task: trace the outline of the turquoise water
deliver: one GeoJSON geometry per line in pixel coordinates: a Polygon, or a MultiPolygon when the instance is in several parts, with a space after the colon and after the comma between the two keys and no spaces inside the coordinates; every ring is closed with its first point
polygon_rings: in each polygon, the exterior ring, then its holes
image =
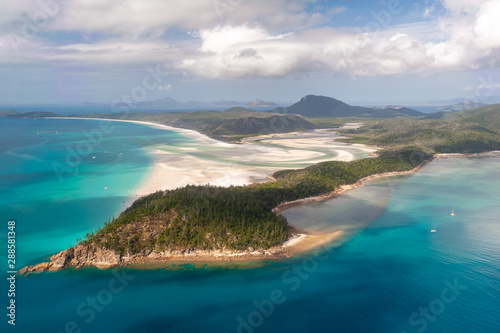
{"type": "MultiPolygon", "coordinates": [[[[339,246],[326,248],[316,253],[254,268],[184,266],[179,269],[145,271],[129,269],[101,270],[94,269],[70,270],[17,278],[17,324],[15,329],[7,325],[3,314],[2,331],[36,332],[395,332],[498,332],[500,316],[500,204],[500,157],[483,158],[443,158],[431,163],[415,175],[378,181],[338,199],[315,204],[312,209],[302,207],[286,212],[290,222],[297,225],[307,225],[323,230],[347,230],[349,235],[339,246]],[[435,224],[439,232],[430,233],[435,224]],[[457,216],[449,216],[454,207],[457,216]]],[[[38,261],[48,254],[56,252],[118,212],[129,193],[149,171],[150,159],[142,150],[146,137],[164,143],[178,144],[188,140],[174,133],[133,124],[118,124],[105,143],[77,167],[79,172],[60,181],[47,163],[57,157],[64,161],[67,143],[78,144],[84,129],[92,129],[98,122],[52,121],[40,125],[23,120],[0,120],[2,131],[0,157],[1,166],[0,219],[5,221],[2,240],[4,244],[7,219],[17,219],[18,266],[38,261]],[[36,134],[41,126],[58,131],[52,133],[36,134]],[[23,148],[14,152],[25,157],[5,153],[14,148],[23,148]],[[85,191],[75,190],[84,186],[85,191]]],[[[2,270],[6,256],[2,251],[2,270]]]]}
{"type": "MultiPolygon", "coordinates": [[[[3,220],[14,219],[17,224],[18,244],[18,267],[40,261],[45,256],[75,243],[76,238],[84,236],[87,232],[100,226],[112,216],[117,216],[124,208],[137,185],[151,171],[152,159],[142,147],[155,143],[176,144],[190,140],[175,132],[162,130],[132,123],[104,122],[88,120],[50,120],[0,119],[1,132],[0,137],[0,216],[3,220]]],[[[5,237],[6,227],[0,233],[5,237]]]]}

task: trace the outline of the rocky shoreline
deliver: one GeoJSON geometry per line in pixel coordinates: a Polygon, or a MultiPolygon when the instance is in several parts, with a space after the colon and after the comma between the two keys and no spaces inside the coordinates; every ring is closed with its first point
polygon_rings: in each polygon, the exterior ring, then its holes
{"type": "Polygon", "coordinates": [[[151,251],[130,255],[121,255],[112,250],[100,249],[92,250],[82,244],[60,252],[51,257],[50,261],[31,266],[27,266],[18,271],[18,275],[27,275],[49,271],[57,271],[71,267],[77,268],[94,267],[101,269],[106,269],[118,266],[127,266],[132,265],[136,266],[152,264],[171,263],[216,262],[239,262],[246,261],[279,260],[317,248],[341,237],[343,232],[339,231],[331,234],[313,235],[303,234],[295,234],[286,242],[280,246],[276,246],[267,250],[250,248],[245,251],[222,250],[204,251],[193,249],[164,252],[151,251]]]}
{"type": "Polygon", "coordinates": [[[240,252],[228,250],[204,251],[193,249],[172,251],[168,252],[160,252],[152,251],[148,253],[144,251],[140,253],[132,255],[121,255],[112,250],[102,249],[90,249],[85,246],[79,245],[74,247],[60,252],[51,257],[50,261],[31,266],[25,267],[19,271],[19,275],[29,274],[34,272],[38,273],[48,271],[56,271],[70,267],[81,268],[87,266],[93,266],[101,269],[105,269],[117,266],[125,266],[133,264],[142,264],[173,261],[187,262],[192,261],[221,261],[244,260],[275,259],[279,259],[285,257],[288,251],[283,247],[277,247],[266,250],[261,249],[255,250],[251,248],[243,252],[240,252]]]}

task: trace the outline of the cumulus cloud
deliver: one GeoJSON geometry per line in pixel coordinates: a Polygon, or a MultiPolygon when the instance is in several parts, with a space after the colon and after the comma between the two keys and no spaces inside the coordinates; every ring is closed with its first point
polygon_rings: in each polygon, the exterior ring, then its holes
{"type": "Polygon", "coordinates": [[[249,22],[255,22],[267,27],[280,29],[287,28],[308,26],[324,22],[328,19],[328,15],[318,11],[311,13],[305,11],[307,4],[316,0],[275,0],[271,1],[259,0],[249,1],[227,0],[188,0],[147,0],[73,0],[69,1],[49,0],[34,1],[30,0],[19,0],[0,3],[0,27],[7,29],[21,22],[21,16],[25,16],[28,20],[35,21],[41,16],[48,16],[50,22],[43,23],[51,30],[97,32],[126,35],[128,38],[150,36],[160,36],[169,29],[179,29],[196,30],[206,28],[212,28],[218,25],[231,24],[239,25],[249,22]]]}
{"type": "Polygon", "coordinates": [[[202,41],[201,46],[193,57],[184,60],[177,66],[195,75],[212,78],[239,78],[255,76],[272,77],[281,77],[301,72],[324,71],[347,74],[354,76],[385,75],[432,72],[438,70],[454,70],[475,69],[498,65],[495,60],[500,54],[500,39],[498,17],[500,17],[500,2],[493,0],[482,1],[472,0],[445,0],[444,4],[448,10],[448,15],[441,17],[436,23],[440,33],[426,38],[425,32],[428,28],[427,24],[415,24],[385,28],[380,26],[378,31],[363,32],[362,29],[353,30],[327,28],[309,29],[287,35],[274,35],[267,30],[259,27],[241,26],[228,26],[202,30],[200,36],[202,41]],[[254,55],[249,57],[241,57],[242,53],[254,55]]]}
{"type": "MultiPolygon", "coordinates": [[[[161,62],[172,71],[177,71],[186,76],[198,76],[210,78],[280,77],[311,72],[339,73],[354,76],[387,75],[484,68],[497,66],[500,53],[500,37],[499,31],[500,4],[499,0],[441,0],[448,13],[430,22],[409,24],[397,26],[380,26],[375,29],[332,28],[322,25],[330,16],[348,11],[346,7],[335,7],[309,12],[305,11],[308,1],[291,0],[257,1],[153,0],[148,1],[130,0],[73,0],[60,5],[60,10],[44,27],[51,31],[71,32],[75,31],[98,34],[102,37],[98,42],[57,44],[33,38],[23,54],[14,56],[4,49],[9,43],[9,36],[0,34],[0,62],[45,61],[65,64],[98,63],[123,65],[161,62]],[[177,34],[185,36],[169,39],[165,34],[173,28],[177,34]]],[[[12,19],[0,13],[0,27],[10,26],[19,30],[22,23],[11,22],[22,13],[32,18],[41,8],[26,0],[1,4],[12,19]]],[[[427,14],[435,13],[431,4],[427,14]]]]}

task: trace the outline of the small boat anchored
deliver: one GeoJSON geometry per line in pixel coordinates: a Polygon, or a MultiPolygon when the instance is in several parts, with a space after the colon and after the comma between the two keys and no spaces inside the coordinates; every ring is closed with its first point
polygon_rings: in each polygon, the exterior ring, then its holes
{"type": "Polygon", "coordinates": [[[436,225],[435,224],[433,229],[431,229],[431,233],[436,233],[437,231],[436,225]]]}
{"type": "Polygon", "coordinates": [[[455,216],[455,212],[453,208],[452,211],[450,215],[453,216],[455,216]]]}
{"type": "Polygon", "coordinates": [[[104,190],[108,190],[109,188],[110,187],[105,187],[104,190]]]}

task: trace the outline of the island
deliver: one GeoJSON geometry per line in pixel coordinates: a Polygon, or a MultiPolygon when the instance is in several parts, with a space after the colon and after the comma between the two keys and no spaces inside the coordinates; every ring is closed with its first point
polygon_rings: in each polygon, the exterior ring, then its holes
{"type": "Polygon", "coordinates": [[[235,258],[249,260],[282,258],[291,254],[283,244],[297,237],[280,212],[303,199],[314,197],[323,199],[337,195],[348,185],[362,184],[364,179],[378,175],[383,176],[413,172],[434,157],[416,147],[407,147],[402,149],[381,151],[378,157],[346,162],[333,161],[319,163],[304,169],[279,171],[273,174],[270,182],[243,186],[220,187],[212,186],[188,186],[174,190],[157,192],[137,200],[117,218],[105,223],[103,227],[91,232],[77,245],[51,257],[50,262],[24,268],[20,273],[40,272],[48,270],[58,270],[69,267],[93,266],[103,268],[129,264],[187,260],[191,261],[224,260],[235,258]]]}
{"type": "MultiPolygon", "coordinates": [[[[378,146],[377,156],[348,162],[334,161],[322,162],[303,169],[278,171],[271,175],[267,182],[242,186],[187,186],[173,190],[161,191],[139,198],[117,218],[107,221],[101,228],[89,233],[74,246],[52,256],[49,262],[26,267],[20,273],[51,271],[72,267],[92,266],[102,268],[124,265],[166,262],[176,262],[281,259],[339,237],[340,233],[315,236],[292,228],[281,214],[284,210],[299,204],[335,197],[347,189],[359,186],[374,178],[416,172],[438,154],[464,154],[481,153],[500,149],[500,105],[491,105],[460,112],[439,112],[422,116],[409,109],[399,108],[382,111],[374,108],[372,115],[366,115],[367,110],[347,106],[338,101],[308,96],[293,107],[299,112],[305,103],[312,103],[326,116],[320,121],[300,115],[280,115],[262,112],[257,117],[249,116],[245,109],[219,111],[215,117],[211,111],[181,115],[141,115],[143,120],[153,116],[158,122],[195,128],[216,138],[241,138],[255,135],[260,132],[251,126],[253,119],[268,119],[275,117],[283,117],[295,125],[283,131],[295,131],[299,128],[316,128],[328,123],[332,124],[347,118],[327,118],[339,111],[343,115],[350,110],[358,117],[368,117],[361,128],[339,130],[345,136],[344,141],[378,146]],[[309,246],[293,247],[309,236],[309,246]],[[391,115],[383,119],[376,119],[385,112],[391,115]]],[[[17,113],[9,111],[6,117],[20,117],[17,113]]]]}

